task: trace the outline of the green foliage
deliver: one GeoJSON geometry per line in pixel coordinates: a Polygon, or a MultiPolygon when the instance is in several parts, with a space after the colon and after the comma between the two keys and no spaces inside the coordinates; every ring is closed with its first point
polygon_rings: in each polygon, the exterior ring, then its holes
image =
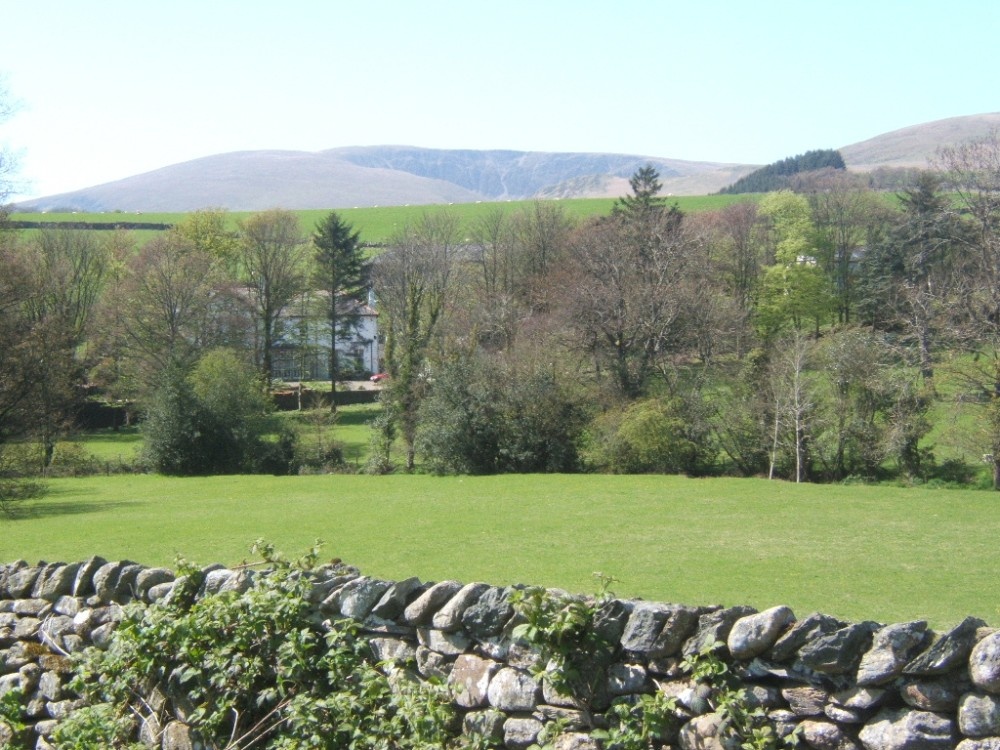
{"type": "MultiPolygon", "coordinates": [[[[590,706],[598,691],[607,679],[607,670],[613,660],[616,644],[601,631],[601,616],[612,597],[608,589],[614,579],[595,573],[600,583],[597,597],[579,597],[535,587],[515,591],[511,599],[516,611],[526,620],[514,629],[512,636],[534,648],[538,652],[533,672],[559,693],[572,699],[585,716],[590,717],[590,706]]],[[[663,743],[676,730],[678,723],[677,703],[673,697],[657,691],[634,699],[617,699],[605,714],[606,728],[592,730],[591,736],[613,750],[645,750],[663,743]]],[[[539,739],[538,747],[550,748],[564,729],[559,722],[552,722],[539,739]]]]}
{"type": "Polygon", "coordinates": [[[791,157],[786,158],[756,170],[738,180],[733,184],[721,190],[720,194],[762,193],[788,188],[789,178],[800,173],[824,169],[845,170],[846,165],[839,151],[828,149],[810,151],[791,157]]]}
{"type": "Polygon", "coordinates": [[[606,679],[607,669],[614,653],[615,644],[595,626],[603,606],[612,599],[608,589],[614,579],[597,574],[601,584],[598,596],[590,598],[549,591],[539,587],[532,587],[512,592],[511,602],[517,612],[525,621],[514,628],[512,637],[533,647],[538,652],[533,670],[536,677],[545,680],[558,692],[574,699],[582,710],[587,710],[598,688],[606,679]]]}
{"type": "Polygon", "coordinates": [[[233,353],[226,350],[213,350],[202,356],[190,375],[178,366],[165,371],[147,406],[143,427],[145,459],[153,469],[165,474],[189,475],[266,472],[286,473],[294,446],[294,436],[284,431],[276,442],[265,440],[276,427],[269,417],[274,407],[265,394],[259,376],[233,353]]]}
{"type": "Polygon", "coordinates": [[[135,715],[129,710],[125,710],[109,703],[101,703],[85,706],[71,713],[57,725],[50,738],[52,745],[58,750],[142,750],[145,746],[137,742],[131,742],[130,738],[136,733],[138,725],[135,715]]]}
{"type": "Polygon", "coordinates": [[[344,468],[344,450],[341,444],[331,439],[331,433],[338,420],[338,413],[320,405],[312,408],[303,410],[298,414],[300,423],[305,424],[306,434],[300,434],[295,446],[292,464],[293,473],[326,473],[344,468]]]}
{"type": "MultiPolygon", "coordinates": [[[[11,689],[0,695],[0,724],[5,724],[16,739],[20,739],[28,727],[26,714],[24,708],[25,696],[20,686],[11,689]]],[[[0,743],[0,748],[8,746],[0,743]]]]}
{"type": "Polygon", "coordinates": [[[453,715],[443,689],[407,680],[396,665],[373,664],[369,646],[350,621],[338,620],[321,624],[312,616],[309,599],[319,543],[298,561],[284,561],[269,544],[258,542],[253,549],[264,557],[267,567],[251,576],[252,582],[243,594],[234,591],[193,599],[202,577],[193,567],[175,584],[180,588],[166,604],[129,606],[108,650],[89,649],[78,660],[74,687],[95,707],[59,729],[64,737],[84,726],[95,744],[67,744],[75,750],[123,747],[134,731],[134,717],[147,717],[152,709],[147,697],[157,689],[174,708],[183,708],[188,721],[204,742],[213,747],[290,749],[295,748],[437,748],[449,746],[454,736],[453,715]]]}
{"type": "Polygon", "coordinates": [[[711,471],[717,451],[705,412],[706,405],[699,400],[663,399],[653,398],[635,402],[620,413],[613,412],[595,421],[594,431],[597,435],[597,444],[591,458],[597,467],[617,473],[683,473],[691,475],[703,475],[711,471]]]}
{"type": "Polygon", "coordinates": [[[647,164],[636,171],[629,180],[632,195],[624,196],[617,200],[612,210],[613,215],[638,217],[651,212],[663,210],[666,205],[666,199],[659,195],[662,188],[658,172],[652,165],[647,164]]]}
{"type": "Polygon", "coordinates": [[[798,743],[798,734],[794,732],[784,738],[778,735],[769,721],[766,710],[761,706],[752,705],[745,690],[726,664],[717,655],[717,650],[725,645],[718,641],[682,661],[681,667],[696,682],[709,688],[708,704],[721,717],[720,736],[734,739],[742,750],[775,750],[796,747],[798,743]]]}
{"type": "Polygon", "coordinates": [[[338,338],[347,336],[356,325],[358,318],[353,309],[347,306],[349,300],[361,301],[368,288],[369,266],[360,242],[360,234],[336,212],[332,212],[319,223],[313,236],[314,253],[312,282],[315,288],[327,295],[324,301],[325,315],[330,331],[330,366],[331,388],[335,388],[336,381],[340,379],[341,369],[336,344],[338,338]]]}
{"type": "Polygon", "coordinates": [[[480,357],[446,363],[435,369],[429,395],[420,406],[417,446],[431,470],[437,473],[489,474],[515,472],[570,472],[579,469],[577,446],[583,423],[581,408],[549,372],[513,367],[502,362],[480,357]]]}
{"type": "Polygon", "coordinates": [[[606,715],[609,728],[592,731],[591,736],[603,741],[603,746],[612,750],[647,750],[652,747],[658,747],[676,731],[678,723],[678,708],[676,699],[660,691],[650,694],[639,695],[634,701],[619,700],[613,703],[606,715]]]}

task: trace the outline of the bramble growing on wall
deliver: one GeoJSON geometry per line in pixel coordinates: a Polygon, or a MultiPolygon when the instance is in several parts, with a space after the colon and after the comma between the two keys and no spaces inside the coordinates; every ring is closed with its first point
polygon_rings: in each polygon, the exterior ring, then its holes
{"type": "Polygon", "coordinates": [[[74,713],[54,735],[58,749],[84,750],[129,747],[142,720],[161,725],[179,709],[194,732],[210,747],[288,749],[293,748],[441,748],[454,743],[453,711],[442,688],[395,677],[396,666],[375,664],[366,641],[357,637],[356,627],[343,620],[317,622],[310,614],[309,595],[312,584],[307,572],[316,566],[319,544],[298,561],[283,561],[268,544],[258,543],[255,547],[269,567],[258,571],[243,567],[245,591],[227,591],[193,600],[205,576],[188,565],[167,603],[129,607],[108,650],[89,649],[79,661],[75,686],[89,706],[74,713]]]}

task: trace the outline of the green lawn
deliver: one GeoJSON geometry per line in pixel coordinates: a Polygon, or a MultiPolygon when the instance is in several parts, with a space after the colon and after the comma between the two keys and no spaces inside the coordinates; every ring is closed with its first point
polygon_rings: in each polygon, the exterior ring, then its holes
{"type": "Polygon", "coordinates": [[[800,617],[817,610],[856,620],[899,621],[923,617],[941,628],[971,614],[1000,625],[997,571],[1000,566],[1000,547],[996,540],[1000,509],[997,494],[979,491],[804,485],[751,480],[606,475],[465,477],[331,475],[303,477],[242,476],[179,480],[152,476],[121,476],[52,480],[50,496],[27,504],[19,518],[0,520],[0,560],[77,560],[93,555],[171,565],[177,553],[201,563],[242,561],[252,540],[262,536],[290,554],[301,552],[317,537],[326,541],[325,553],[357,565],[367,574],[396,579],[415,575],[424,580],[482,580],[498,584],[521,582],[592,592],[594,570],[621,579],[612,588],[620,595],[691,604],[790,605],[800,617]]]}

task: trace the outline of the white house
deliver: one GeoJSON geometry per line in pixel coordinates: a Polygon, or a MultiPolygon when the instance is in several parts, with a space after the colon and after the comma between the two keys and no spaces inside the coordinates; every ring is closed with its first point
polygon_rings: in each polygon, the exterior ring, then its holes
{"type": "MultiPolygon", "coordinates": [[[[279,329],[273,353],[273,377],[286,381],[328,380],[330,376],[330,323],[327,315],[329,292],[316,291],[301,295],[285,308],[279,323],[279,329]]],[[[337,301],[337,311],[339,319],[336,344],[339,371],[344,379],[366,377],[379,371],[381,354],[378,335],[377,320],[378,314],[371,305],[344,298],[337,301]]]]}

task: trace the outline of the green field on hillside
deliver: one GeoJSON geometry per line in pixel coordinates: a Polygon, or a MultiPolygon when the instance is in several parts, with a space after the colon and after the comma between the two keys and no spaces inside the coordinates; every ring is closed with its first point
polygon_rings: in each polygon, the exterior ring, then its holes
{"type": "Polygon", "coordinates": [[[464,477],[331,475],[302,477],[239,476],[186,479],[128,475],[51,480],[49,496],[26,504],[18,518],[0,520],[0,560],[78,560],[94,555],[171,566],[177,554],[202,563],[242,561],[252,540],[263,536],[291,555],[303,551],[316,537],[326,541],[324,553],[358,565],[365,573],[381,577],[544,584],[581,592],[593,591],[595,570],[620,579],[612,588],[620,595],[691,604],[790,605],[800,617],[817,610],[855,620],[899,621],[924,617],[941,628],[971,614],[1000,625],[996,578],[1000,555],[995,532],[1000,511],[993,493],[971,491],[805,485],[742,479],[693,480],[679,477],[579,475],[464,477]]]}
{"type": "MultiPolygon", "coordinates": [[[[531,208],[535,201],[508,201],[445,205],[361,207],[336,210],[360,232],[362,241],[370,243],[386,242],[405,225],[415,223],[425,213],[451,212],[458,217],[467,230],[481,217],[499,208],[512,212],[531,208]]],[[[12,214],[10,218],[17,221],[114,223],[133,222],[174,224],[184,220],[185,213],[158,213],[108,212],[104,213],[34,213],[12,214]]],[[[719,209],[732,203],[755,198],[754,196],[713,195],[709,196],[681,196],[669,198],[687,213],[719,209]]],[[[551,201],[563,207],[569,217],[580,219],[609,213],[616,199],[602,198],[551,201]]],[[[297,211],[304,231],[311,234],[318,222],[329,213],[329,209],[297,211]]],[[[229,216],[234,229],[238,220],[247,216],[250,212],[231,212],[229,216]]],[[[144,236],[153,234],[143,230],[144,236]]]]}

